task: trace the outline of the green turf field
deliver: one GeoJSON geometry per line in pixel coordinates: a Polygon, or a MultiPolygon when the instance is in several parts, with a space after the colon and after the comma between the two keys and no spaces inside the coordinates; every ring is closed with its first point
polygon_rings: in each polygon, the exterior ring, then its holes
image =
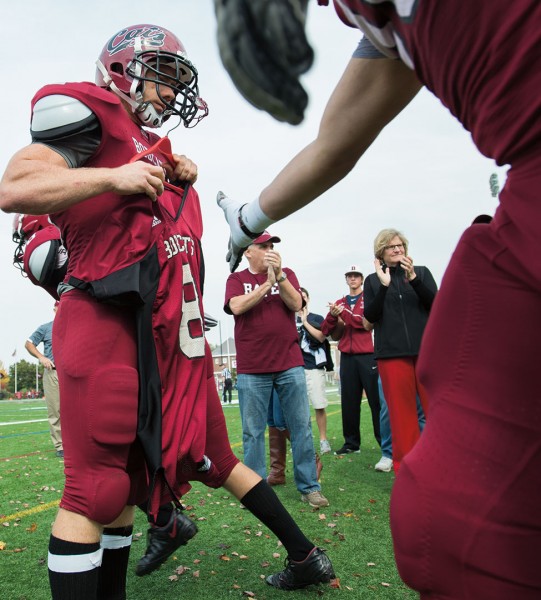
{"type": "MultiPolygon", "coordinates": [[[[326,509],[314,510],[302,503],[293,482],[291,456],[288,452],[287,484],[274,489],[310,539],[327,550],[336,570],[338,589],[327,586],[295,592],[277,591],[265,584],[263,577],[282,568],[285,553],[274,536],[247,511],[240,509],[238,501],[224,490],[213,490],[198,484],[183,499],[189,514],[199,525],[199,533],[188,545],[183,547],[156,572],[143,578],[135,577],[134,565],[145,549],[146,518],[137,511],[128,581],[128,598],[134,600],[179,599],[200,600],[249,597],[259,599],[309,598],[392,599],[412,599],[418,597],[401,582],[394,563],[388,520],[389,497],[394,478],[393,473],[377,473],[372,468],[381,455],[370,431],[369,409],[365,402],[362,413],[362,453],[343,457],[323,455],[322,490],[332,504],[326,509]]],[[[51,526],[61,494],[63,481],[63,462],[55,457],[48,431],[44,401],[1,401],[0,406],[0,591],[1,600],[45,600],[49,598],[47,574],[47,546],[51,526]]],[[[342,445],[339,397],[332,392],[328,409],[329,438],[334,450],[342,445]]],[[[240,419],[237,405],[224,406],[233,449],[242,460],[240,419]]],[[[317,426],[312,426],[318,447],[317,426]]]]}

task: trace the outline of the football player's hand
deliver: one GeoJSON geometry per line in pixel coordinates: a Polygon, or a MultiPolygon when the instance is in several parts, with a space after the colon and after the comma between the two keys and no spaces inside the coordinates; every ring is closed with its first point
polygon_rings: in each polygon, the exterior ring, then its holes
{"type": "Polygon", "coordinates": [[[175,164],[174,168],[167,163],[163,165],[166,171],[169,180],[173,183],[183,181],[191,183],[192,185],[197,181],[198,175],[198,169],[196,164],[190,159],[184,155],[172,154],[175,164]]]}
{"type": "Polygon", "coordinates": [[[239,212],[243,205],[239,202],[233,200],[225,195],[223,192],[219,191],[217,195],[217,204],[224,212],[225,218],[230,228],[230,237],[228,245],[228,251],[226,255],[226,259],[229,263],[230,271],[234,272],[242,260],[242,255],[245,249],[252,243],[252,239],[242,231],[239,221],[239,212]]]}
{"type": "Polygon", "coordinates": [[[214,0],[217,22],[217,37],[221,59],[233,82],[239,91],[252,105],[271,114],[275,119],[295,125],[302,122],[309,97],[299,82],[299,76],[311,67],[313,60],[313,51],[306,37],[304,27],[308,0],[214,0]]]}
{"type": "Polygon", "coordinates": [[[165,176],[162,167],[154,165],[142,160],[135,161],[110,170],[112,181],[112,190],[121,195],[146,194],[151,200],[156,201],[157,197],[163,193],[165,176]]]}

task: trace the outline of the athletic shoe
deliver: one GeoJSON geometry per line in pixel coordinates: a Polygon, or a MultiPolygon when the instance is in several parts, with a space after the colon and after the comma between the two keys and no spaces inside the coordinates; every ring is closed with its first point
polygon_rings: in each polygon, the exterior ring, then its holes
{"type": "Polygon", "coordinates": [[[320,440],[320,451],[322,455],[331,452],[331,448],[330,444],[328,440],[320,440]]]}
{"type": "Polygon", "coordinates": [[[307,494],[301,494],[301,501],[304,502],[309,503],[310,507],[317,508],[329,506],[329,502],[323,495],[320,491],[314,491],[307,494]]]}
{"type": "Polygon", "coordinates": [[[64,458],[64,451],[62,450],[58,450],[57,452],[56,450],[55,456],[59,458],[64,458]]]}
{"type": "Polygon", "coordinates": [[[352,453],[356,453],[358,454],[360,453],[360,449],[356,449],[356,450],[349,447],[344,446],[338,450],[333,453],[336,455],[343,455],[352,453]]]}
{"type": "Polygon", "coordinates": [[[315,547],[303,561],[299,562],[287,558],[285,564],[285,569],[278,573],[271,575],[266,578],[266,582],[273,587],[284,590],[293,590],[303,588],[312,585],[316,585],[329,582],[336,577],[330,560],[322,549],[315,547]]]}
{"type": "Polygon", "coordinates": [[[375,471],[382,472],[389,472],[391,471],[393,467],[393,463],[392,459],[388,457],[382,456],[380,460],[376,464],[374,467],[375,471]]]}
{"type": "Polygon", "coordinates": [[[198,530],[197,526],[179,509],[175,508],[168,524],[163,527],[150,527],[148,531],[148,543],[145,554],[139,561],[136,567],[136,575],[141,576],[146,575],[152,572],[162,565],[169,556],[182,545],[186,545],[189,540],[194,537],[198,530]]]}

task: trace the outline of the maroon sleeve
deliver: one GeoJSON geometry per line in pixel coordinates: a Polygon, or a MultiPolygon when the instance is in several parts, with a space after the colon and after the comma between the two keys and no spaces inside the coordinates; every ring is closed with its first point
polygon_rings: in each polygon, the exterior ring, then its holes
{"type": "Polygon", "coordinates": [[[232,273],[228,278],[226,284],[224,304],[223,309],[228,314],[232,314],[232,313],[229,307],[229,301],[234,297],[239,296],[244,294],[244,288],[243,284],[241,280],[240,273],[232,273]]]}
{"type": "Polygon", "coordinates": [[[326,316],[324,320],[321,325],[321,330],[323,334],[327,336],[330,335],[335,328],[338,322],[337,316],[336,318],[329,312],[326,316]]]}
{"type": "Polygon", "coordinates": [[[340,315],[346,325],[355,329],[360,329],[364,330],[363,319],[362,315],[356,313],[346,308],[340,315]]]}

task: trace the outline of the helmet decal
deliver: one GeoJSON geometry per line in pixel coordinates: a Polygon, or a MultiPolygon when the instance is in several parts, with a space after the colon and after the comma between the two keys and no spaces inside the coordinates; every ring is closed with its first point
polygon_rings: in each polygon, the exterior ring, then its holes
{"type": "Polygon", "coordinates": [[[110,56],[112,56],[121,51],[134,46],[135,42],[135,38],[141,38],[143,46],[147,46],[157,48],[163,47],[166,35],[164,31],[158,27],[154,26],[145,27],[124,28],[113,37],[107,44],[107,50],[110,56]]]}

